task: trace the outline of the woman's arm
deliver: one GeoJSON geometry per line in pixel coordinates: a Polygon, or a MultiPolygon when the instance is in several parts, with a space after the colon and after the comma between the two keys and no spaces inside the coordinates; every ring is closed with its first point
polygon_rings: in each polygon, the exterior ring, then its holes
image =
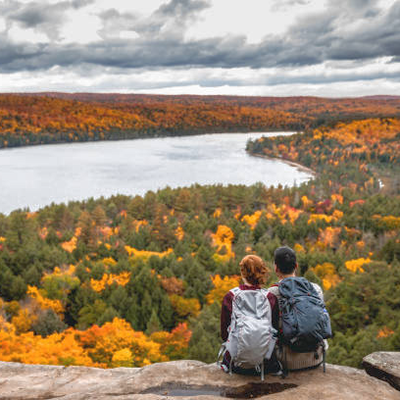
{"type": "Polygon", "coordinates": [[[221,316],[220,320],[221,326],[221,337],[223,341],[226,341],[228,337],[228,329],[230,325],[231,321],[232,307],[233,293],[229,292],[224,296],[224,298],[222,303],[221,312],[221,316]]]}

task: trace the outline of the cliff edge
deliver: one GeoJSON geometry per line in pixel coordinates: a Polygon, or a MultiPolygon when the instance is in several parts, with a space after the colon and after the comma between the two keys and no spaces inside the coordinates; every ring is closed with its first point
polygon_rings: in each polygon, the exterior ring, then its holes
{"type": "Polygon", "coordinates": [[[328,365],[325,375],[321,369],[292,373],[285,379],[269,376],[262,383],[258,377],[249,377],[225,374],[214,364],[207,364],[197,361],[184,360],[155,364],[141,368],[131,368],[101,369],[85,367],[74,367],[31,365],[16,363],[0,362],[0,398],[9,400],[58,399],[66,400],[91,399],[101,400],[110,399],[169,399],[174,398],[185,399],[248,398],[297,400],[320,399],[350,400],[357,399],[398,400],[400,396],[399,392],[387,383],[370,376],[365,371],[342,366],[328,365]]]}

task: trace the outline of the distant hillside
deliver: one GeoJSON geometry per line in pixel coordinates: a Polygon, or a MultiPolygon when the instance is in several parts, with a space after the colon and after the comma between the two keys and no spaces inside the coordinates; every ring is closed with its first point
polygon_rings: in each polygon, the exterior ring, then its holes
{"type": "Polygon", "coordinates": [[[363,99],[378,100],[399,100],[400,98],[400,96],[390,95],[375,95],[373,96],[366,96],[362,97],[363,99]]]}
{"type": "Polygon", "coordinates": [[[39,144],[84,141],[130,139],[142,137],[169,136],[219,132],[240,132],[286,130],[303,130],[337,122],[368,117],[387,117],[400,116],[400,98],[387,97],[376,99],[361,98],[355,99],[331,99],[312,97],[250,97],[228,96],[194,96],[190,95],[174,96],[121,94],[65,93],[35,93],[31,94],[0,94],[0,148],[39,144]]]}

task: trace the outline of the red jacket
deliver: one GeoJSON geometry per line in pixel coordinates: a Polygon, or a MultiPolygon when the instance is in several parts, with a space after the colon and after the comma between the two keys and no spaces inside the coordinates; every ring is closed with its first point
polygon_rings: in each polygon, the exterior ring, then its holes
{"type": "MultiPolygon", "coordinates": [[[[228,329],[230,325],[231,321],[232,307],[233,293],[229,291],[224,297],[223,299],[221,311],[221,320],[220,318],[221,326],[221,337],[223,341],[226,341],[228,337],[228,329]]],[[[271,308],[272,312],[272,324],[275,329],[278,329],[279,313],[278,305],[276,296],[269,292],[267,297],[270,303],[271,308]]],[[[260,286],[246,285],[243,284],[238,287],[242,290],[253,290],[260,289],[260,286]]]]}

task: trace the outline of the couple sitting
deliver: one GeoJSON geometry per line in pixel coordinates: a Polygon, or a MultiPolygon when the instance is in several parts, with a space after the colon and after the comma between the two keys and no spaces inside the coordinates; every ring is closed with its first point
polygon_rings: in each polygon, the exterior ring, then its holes
{"type": "Polygon", "coordinates": [[[332,336],[329,317],[325,308],[322,290],[317,284],[311,283],[304,278],[296,278],[297,264],[295,252],[290,247],[280,247],[274,253],[275,271],[280,281],[267,289],[261,287],[266,283],[268,269],[260,257],[253,255],[245,256],[240,264],[241,274],[243,284],[227,293],[223,300],[221,314],[221,336],[224,341],[218,358],[222,358],[221,368],[225,371],[247,374],[261,373],[261,378],[264,379],[264,369],[268,373],[287,375],[287,371],[316,367],[323,363],[325,368],[325,351],[327,347],[327,338],[332,336]]]}

